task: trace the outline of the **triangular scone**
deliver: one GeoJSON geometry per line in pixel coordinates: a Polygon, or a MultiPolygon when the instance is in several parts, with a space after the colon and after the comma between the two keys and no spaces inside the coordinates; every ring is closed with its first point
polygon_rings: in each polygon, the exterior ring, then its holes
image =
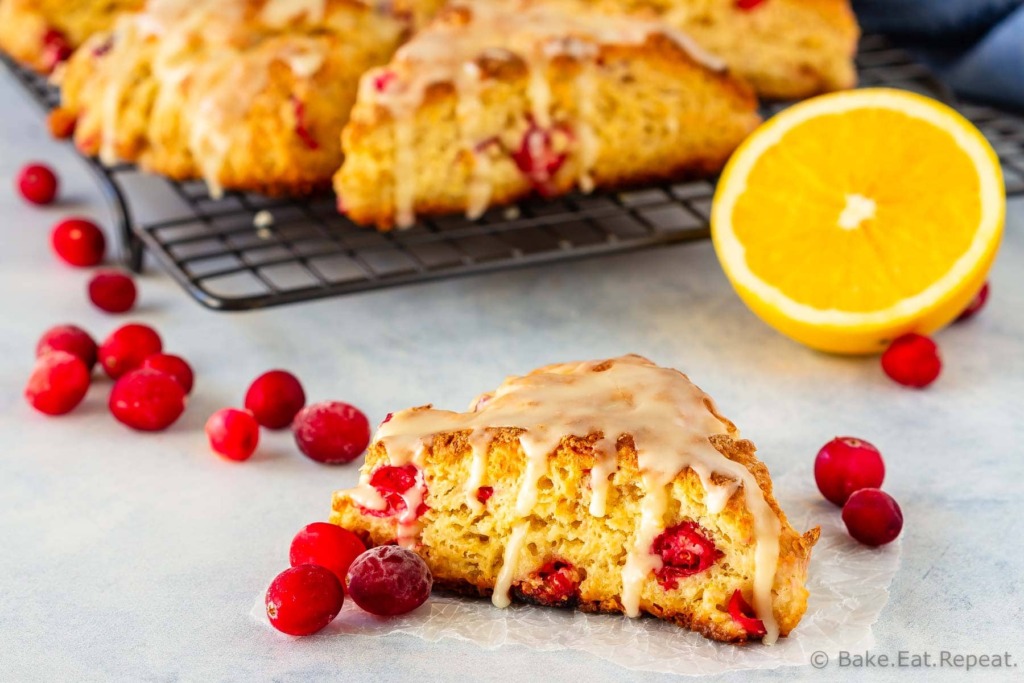
{"type": "Polygon", "coordinates": [[[399,51],[390,64],[363,75],[357,102],[342,138],[346,160],[335,180],[340,209],[357,222],[387,228],[412,225],[416,214],[463,212],[474,218],[491,205],[511,202],[535,191],[552,197],[577,188],[614,187],[717,171],[759,120],[752,91],[684,37],[661,23],[622,16],[603,16],[589,10],[587,3],[544,0],[456,0],[399,51]]]}
{"type": "Polygon", "coordinates": [[[678,371],[662,368],[636,355],[608,360],[554,365],[508,380],[464,414],[419,407],[390,415],[377,431],[357,488],[335,493],[331,520],[377,545],[397,542],[420,553],[433,573],[436,586],[475,595],[489,596],[502,607],[512,600],[637,616],[645,612],[722,641],[739,642],[763,637],[769,642],[795,628],[806,608],[805,578],[811,549],[818,537],[818,528],[801,535],[791,527],[773,497],[768,471],[731,422],[717,414],[712,400],[678,371]]]}

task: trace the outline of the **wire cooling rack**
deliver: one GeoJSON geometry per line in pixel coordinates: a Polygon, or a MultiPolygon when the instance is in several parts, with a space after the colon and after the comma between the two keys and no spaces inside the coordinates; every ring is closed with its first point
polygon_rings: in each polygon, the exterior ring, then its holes
{"type": "MultiPolygon", "coordinates": [[[[406,284],[604,254],[618,253],[706,237],[715,182],[708,180],[662,185],[629,192],[574,195],[553,200],[530,200],[510,208],[494,208],[476,222],[459,217],[424,218],[412,229],[383,233],[357,226],[336,213],[333,196],[299,200],[273,200],[258,195],[231,193],[214,200],[202,182],[172,182],[147,176],[129,164],[108,168],[88,159],[114,211],[126,266],[140,271],[145,250],[152,254],[180,285],[201,304],[216,310],[249,310],[406,284]],[[171,194],[179,214],[146,218],[142,211],[159,191],[171,194]]],[[[861,85],[904,88],[949,101],[950,95],[925,66],[881,36],[863,37],[857,61],[861,85]]],[[[1024,118],[990,108],[968,105],[960,108],[985,133],[1002,159],[1008,194],[1024,193],[1024,118]]],[[[45,111],[57,106],[58,93],[42,78],[4,59],[9,69],[45,111]]],[[[769,116],[787,105],[779,102],[764,108],[769,116]]]]}

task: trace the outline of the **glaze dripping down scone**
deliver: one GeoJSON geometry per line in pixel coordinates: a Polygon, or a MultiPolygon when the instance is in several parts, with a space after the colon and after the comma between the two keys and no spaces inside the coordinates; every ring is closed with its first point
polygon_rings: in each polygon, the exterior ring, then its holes
{"type": "Polygon", "coordinates": [[[137,10],[143,6],[145,0],[0,0],[0,48],[21,63],[41,73],[49,73],[92,35],[109,30],[120,14],[137,10]]]}
{"type": "Polygon", "coordinates": [[[730,422],[718,414],[711,399],[681,374],[634,355],[609,360],[551,365],[505,381],[495,392],[481,396],[466,414],[420,407],[394,413],[380,426],[366,458],[358,488],[335,493],[331,521],[362,535],[373,546],[396,542],[419,553],[433,572],[435,585],[471,595],[489,596],[502,608],[512,600],[598,612],[653,615],[721,641],[740,642],[763,637],[768,642],[795,629],[807,606],[806,571],[818,528],[801,535],[790,526],[772,494],[768,471],[730,422]]]}
{"type": "Polygon", "coordinates": [[[681,34],[658,22],[595,13],[581,0],[455,0],[430,24],[403,46],[387,66],[373,69],[362,77],[357,102],[343,136],[345,162],[335,180],[340,209],[356,222],[386,228],[411,226],[417,214],[463,212],[475,219],[491,205],[509,203],[534,192],[549,196],[599,187],[619,187],[718,171],[741,140],[759,123],[753,92],[681,34]]]}
{"type": "MultiPolygon", "coordinates": [[[[224,188],[273,194],[302,194],[326,188],[341,162],[340,135],[356,95],[359,76],[370,67],[386,62],[412,27],[409,11],[385,11],[358,0],[150,0],[143,12],[121,17],[111,32],[94,36],[74,54],[61,78],[62,104],[52,117],[84,153],[99,156],[104,163],[135,162],[143,168],[179,180],[199,178],[207,181],[214,195],[224,188]]],[[[390,3],[388,8],[398,8],[407,3],[390,3]]]]}

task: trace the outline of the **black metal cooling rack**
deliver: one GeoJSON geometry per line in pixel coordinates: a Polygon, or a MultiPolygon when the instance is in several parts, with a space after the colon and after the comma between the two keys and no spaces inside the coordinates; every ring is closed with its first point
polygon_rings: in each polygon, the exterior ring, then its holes
{"type": "MultiPolygon", "coordinates": [[[[333,196],[299,200],[275,200],[256,195],[231,193],[214,200],[202,182],[176,183],[146,175],[129,164],[108,168],[91,159],[87,161],[98,176],[118,222],[125,264],[140,271],[146,250],[200,303],[215,310],[247,310],[488,271],[629,251],[706,237],[715,182],[707,180],[656,186],[630,192],[575,195],[553,200],[530,200],[510,208],[494,208],[476,222],[458,216],[423,219],[412,229],[383,233],[355,225],[336,212],[333,196]],[[148,201],[160,190],[173,196],[179,215],[139,218],[148,201]]],[[[857,59],[861,85],[899,87],[950,101],[950,95],[925,66],[881,36],[863,37],[857,59]]],[[[1002,159],[1009,194],[1024,193],[1024,118],[986,107],[969,105],[960,108],[987,135],[1002,159]]],[[[46,80],[5,60],[9,69],[44,110],[56,107],[58,95],[46,80]]],[[[786,107],[784,102],[765,107],[766,116],[786,107]]]]}

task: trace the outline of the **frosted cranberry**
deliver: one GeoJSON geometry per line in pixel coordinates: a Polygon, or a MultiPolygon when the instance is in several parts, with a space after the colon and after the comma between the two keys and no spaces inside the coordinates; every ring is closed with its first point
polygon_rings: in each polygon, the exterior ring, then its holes
{"type": "Polygon", "coordinates": [[[44,68],[46,72],[51,72],[56,66],[70,57],[73,51],[71,46],[64,34],[57,30],[50,28],[44,34],[42,40],[43,44],[42,59],[44,68]]]}
{"type": "Polygon", "coordinates": [[[281,429],[291,425],[295,417],[305,404],[306,398],[302,385],[294,375],[283,370],[272,370],[258,377],[248,389],[244,402],[245,407],[250,410],[262,426],[271,429],[281,429]]]}
{"type": "Polygon", "coordinates": [[[892,379],[902,385],[918,388],[923,388],[931,384],[939,376],[942,366],[937,347],[933,341],[925,336],[911,333],[902,336],[894,340],[882,356],[881,361],[884,372],[892,379]]]}
{"type": "Polygon", "coordinates": [[[56,224],[51,236],[51,242],[54,252],[63,260],[71,265],[82,267],[95,266],[103,260],[106,245],[106,241],[102,232],[93,222],[79,218],[71,218],[56,224]]]}
{"type": "Polygon", "coordinates": [[[136,287],[131,277],[119,272],[102,272],[95,275],[88,283],[88,295],[93,304],[105,312],[114,313],[125,313],[134,306],[137,295],[136,287]]]}
{"type": "Polygon", "coordinates": [[[765,0],[735,0],[735,5],[739,10],[749,11],[759,6],[765,2],[765,0]]]}
{"type": "Polygon", "coordinates": [[[353,561],[367,549],[364,543],[353,533],[334,524],[319,522],[306,525],[293,539],[290,549],[290,562],[292,566],[307,564],[314,564],[330,569],[343,583],[353,561]]]}
{"type": "Polygon", "coordinates": [[[312,405],[299,412],[294,421],[293,429],[296,442],[301,452],[315,461],[327,464],[339,464],[351,462],[365,451],[370,439],[370,425],[365,415],[355,407],[341,402],[329,401],[312,405]]]}
{"type": "Polygon", "coordinates": [[[855,491],[865,488],[878,488],[884,480],[885,468],[881,454],[875,446],[863,440],[851,437],[837,437],[820,448],[816,457],[814,467],[814,475],[818,487],[824,497],[838,506],[842,506],[855,491]]]}
{"type": "Polygon", "coordinates": [[[122,326],[109,335],[100,345],[98,354],[100,363],[110,378],[116,379],[128,372],[140,367],[146,358],[162,351],[162,341],[157,332],[150,327],[142,324],[133,323],[122,326]]]}
{"type": "Polygon", "coordinates": [[[250,458],[258,447],[260,433],[258,423],[249,412],[226,407],[214,413],[208,420],[205,426],[205,430],[211,449],[216,453],[232,460],[241,462],[250,458]]]}
{"type": "Polygon", "coordinates": [[[746,631],[748,635],[759,637],[766,635],[767,631],[762,620],[756,618],[752,608],[743,597],[740,590],[736,590],[733,594],[728,604],[728,611],[731,618],[735,621],[746,631]]]}
{"type": "Polygon", "coordinates": [[[652,552],[662,558],[663,566],[654,572],[660,584],[668,591],[676,588],[680,579],[699,573],[711,567],[717,559],[723,556],[701,527],[694,522],[686,521],[667,529],[654,540],[652,552]]]}
{"type": "MultiPolygon", "coordinates": [[[[399,515],[407,509],[407,504],[402,495],[415,486],[418,471],[415,465],[410,464],[402,466],[395,466],[389,465],[380,467],[372,473],[369,483],[375,488],[387,504],[383,510],[377,510],[366,508],[361,508],[361,512],[366,515],[378,517],[390,517],[399,515]]],[[[425,503],[421,502],[417,509],[416,516],[418,517],[425,513],[428,508],[425,503]]]]}
{"type": "Polygon", "coordinates": [[[138,431],[161,431],[169,427],[181,416],[185,408],[185,393],[180,384],[168,374],[149,369],[136,369],[119,378],[112,389],[109,401],[109,409],[118,421],[138,431]]]}
{"type": "Polygon", "coordinates": [[[70,353],[62,351],[53,351],[38,358],[25,390],[25,397],[36,410],[49,415],[63,415],[74,409],[84,398],[90,384],[90,371],[81,359],[70,353]]]}
{"type": "Polygon", "coordinates": [[[423,560],[415,553],[395,545],[384,545],[368,550],[356,558],[349,569],[346,582],[347,593],[356,604],[365,611],[381,616],[393,616],[407,613],[419,607],[428,599],[433,583],[431,573],[423,560]]]}
{"type": "Polygon", "coordinates": [[[36,347],[36,358],[55,351],[63,351],[71,354],[83,361],[90,373],[97,360],[98,349],[95,341],[85,330],[73,325],[60,325],[46,331],[39,340],[36,347]]]}
{"type": "Polygon", "coordinates": [[[903,524],[903,513],[896,501],[886,493],[876,488],[866,488],[855,492],[847,501],[842,510],[842,518],[851,536],[858,541],[868,546],[880,546],[891,542],[900,534],[903,524]]]}
{"type": "Polygon", "coordinates": [[[46,205],[52,203],[57,195],[59,187],[59,181],[56,175],[48,166],[41,164],[31,164],[24,167],[19,173],[17,181],[19,190],[24,199],[36,205],[46,205]]]}
{"type": "Polygon", "coordinates": [[[194,385],[194,374],[190,365],[182,358],[173,354],[156,353],[145,358],[140,367],[151,369],[166,373],[179,382],[186,394],[191,393],[194,385]]]}
{"type": "Polygon", "coordinates": [[[517,167],[531,182],[536,190],[543,194],[550,192],[552,179],[568,158],[568,143],[571,137],[567,129],[560,127],[552,129],[543,129],[531,120],[530,125],[523,138],[518,149],[511,156],[517,167]]]}
{"type": "Polygon", "coordinates": [[[965,321],[975,316],[985,305],[988,299],[990,290],[989,284],[987,281],[972,301],[961,313],[958,317],[955,322],[960,322],[965,321]]]}
{"type": "Polygon", "coordinates": [[[476,498],[480,503],[485,504],[492,497],[493,493],[493,487],[486,486],[478,488],[476,494],[476,498]]]}
{"type": "Polygon", "coordinates": [[[534,573],[539,585],[528,590],[529,581],[520,586],[520,590],[530,597],[546,605],[555,605],[568,602],[577,596],[579,585],[583,575],[570,563],[560,560],[551,560],[534,573]]]}
{"type": "Polygon", "coordinates": [[[267,591],[265,605],[270,623],[278,630],[289,635],[304,636],[316,633],[329,624],[338,614],[343,606],[344,594],[341,584],[335,575],[323,567],[309,564],[287,569],[274,579],[267,591]]]}

